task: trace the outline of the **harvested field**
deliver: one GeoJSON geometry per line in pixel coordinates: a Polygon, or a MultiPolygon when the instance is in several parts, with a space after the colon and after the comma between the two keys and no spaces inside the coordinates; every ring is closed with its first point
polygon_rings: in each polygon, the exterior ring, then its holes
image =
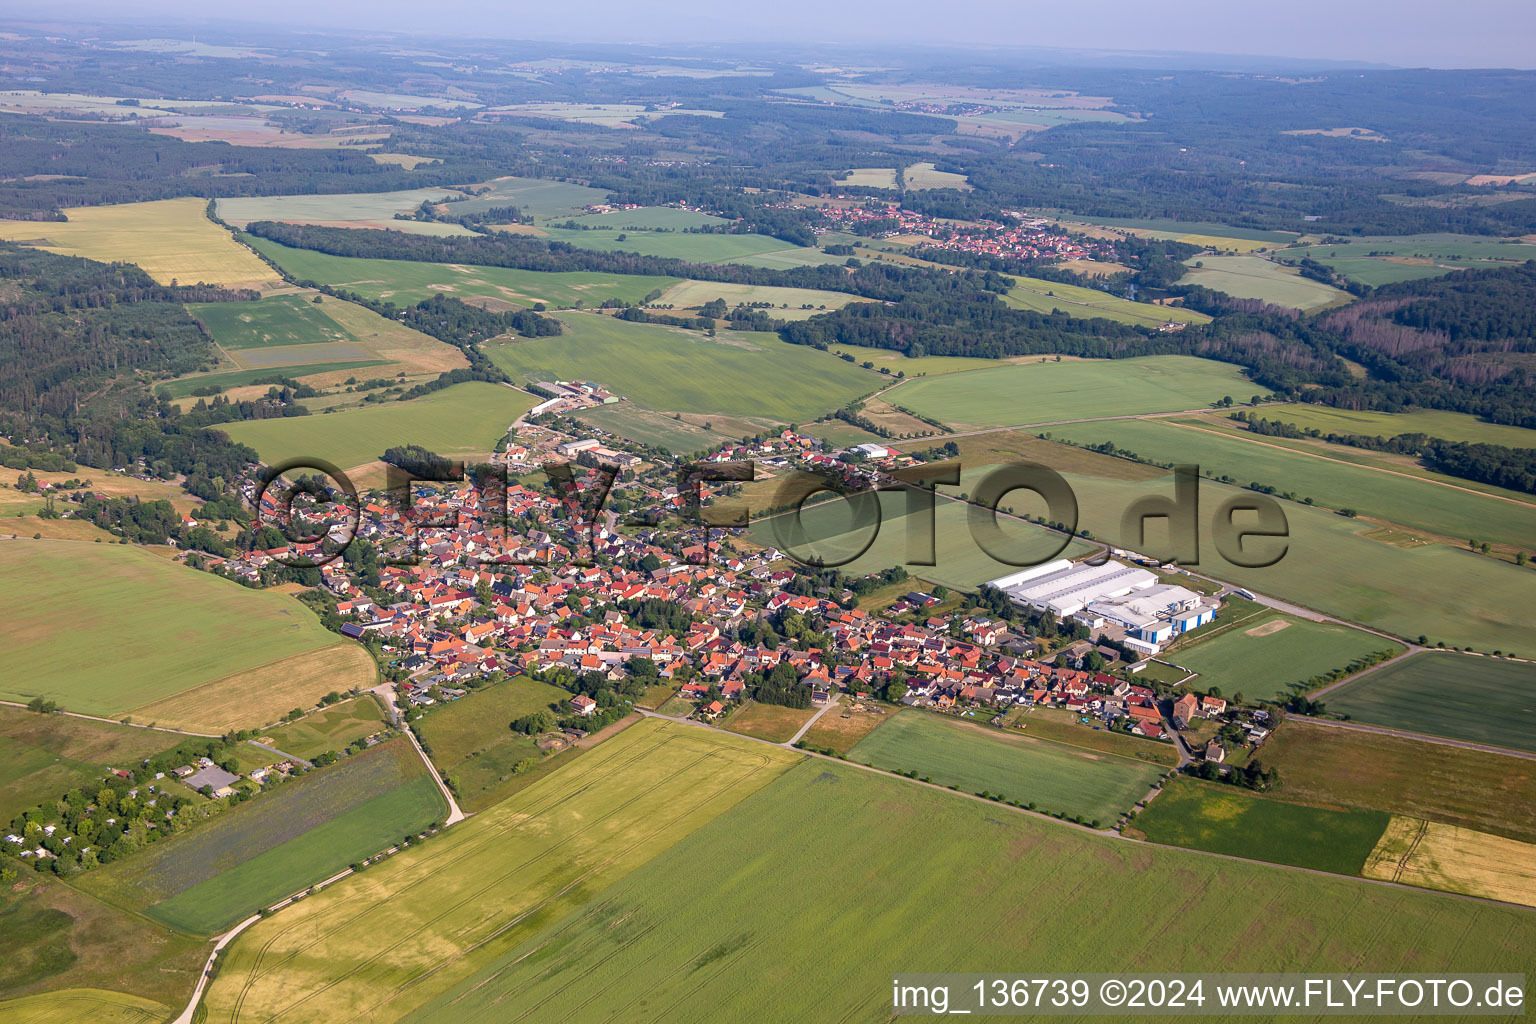
{"type": "Polygon", "coordinates": [[[1536,846],[1447,824],[1395,815],[1364,867],[1364,876],[1536,907],[1536,846]]]}

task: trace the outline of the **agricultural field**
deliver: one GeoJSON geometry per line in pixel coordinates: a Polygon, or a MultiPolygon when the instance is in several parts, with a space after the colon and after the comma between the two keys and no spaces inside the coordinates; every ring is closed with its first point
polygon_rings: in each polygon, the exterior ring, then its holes
{"type": "Polygon", "coordinates": [[[98,781],[109,769],[135,767],[144,759],[174,747],[183,737],[160,731],[130,727],[57,714],[45,715],[0,705],[0,821],[7,822],[26,809],[78,786],[98,781]]]}
{"type": "Polygon", "coordinates": [[[1528,761],[1438,743],[1330,726],[1292,715],[1264,744],[1254,757],[1281,772],[1286,799],[1332,807],[1360,807],[1447,823],[1536,844],[1536,821],[1527,811],[1536,804],[1536,774],[1528,761]]]}
{"type": "Polygon", "coordinates": [[[751,703],[730,716],[725,726],[730,731],[778,743],[788,742],[810,718],[817,712],[818,708],[797,709],[760,703],[751,703]]]}
{"type": "Polygon", "coordinates": [[[668,414],[643,408],[630,401],[612,405],[596,407],[581,411],[577,418],[600,429],[640,443],[662,448],[675,453],[702,451],[718,445],[720,441],[735,436],[717,428],[724,425],[697,414],[668,414]],[[710,422],[711,429],[704,428],[701,422],[710,422]]]}
{"type": "Polygon", "coordinates": [[[799,756],[753,742],[685,725],[647,720],[626,729],[567,766],[422,845],[402,852],[363,873],[349,877],[257,924],[233,944],[205,999],[208,1024],[225,1024],[258,1016],[273,1022],[357,1017],[399,1020],[482,969],[567,912],[583,912],[606,888],[722,814],[783,773],[799,756]]]}
{"type": "Polygon", "coordinates": [[[653,291],[663,290],[678,282],[670,277],[585,272],[542,272],[483,266],[450,265],[410,261],[331,256],[311,250],[293,248],[253,236],[243,236],[245,241],[298,278],[355,292],[369,299],[407,306],[431,298],[438,293],[504,310],[544,303],[555,306],[596,306],[609,297],[637,303],[653,291]]]}
{"type": "Polygon", "coordinates": [[[1324,809],[1260,797],[1235,787],[1180,778],[1172,780],[1132,823],[1151,842],[1349,875],[1358,875],[1386,828],[1391,816],[1380,811],[1324,809]]]}
{"type": "Polygon", "coordinates": [[[856,168],[849,170],[837,183],[851,187],[886,188],[895,189],[897,185],[895,168],[856,168]]]}
{"type": "Polygon", "coordinates": [[[657,301],[684,309],[696,308],[716,299],[724,299],[731,308],[744,303],[770,302],[775,307],[764,311],[773,317],[783,319],[802,319],[858,301],[866,301],[847,293],[810,289],[688,280],[669,287],[657,301]]]}
{"type": "MultiPolygon", "coordinates": [[[[440,708],[432,709],[415,723],[417,732],[459,803],[469,812],[478,811],[510,795],[535,772],[515,773],[515,765],[528,759],[543,762],[546,756],[532,737],[510,730],[510,722],[556,705],[564,706],[571,696],[566,690],[519,676],[471,693],[440,708]]],[[[548,762],[565,761],[556,753],[548,762]]]]}
{"type": "Polygon", "coordinates": [[[1352,508],[1361,514],[1449,537],[1477,536],[1527,549],[1536,548],[1536,499],[1527,504],[1479,493],[1462,487],[1330,458],[1322,452],[1315,454],[1266,443],[1268,439],[1257,435],[1229,434],[1172,422],[1126,420],[1052,426],[1051,435],[1085,445],[1109,441],[1119,448],[1160,463],[1198,464],[1202,473],[1244,484],[1257,482],[1334,509],[1352,508]]]}
{"type": "Polygon", "coordinates": [[[276,721],[295,707],[309,709],[331,691],[371,687],[377,682],[378,668],[368,651],[353,641],[342,640],[320,648],[256,666],[128,710],[132,721],[217,736],[229,731],[262,726],[276,721]]]}
{"type": "Polygon", "coordinates": [[[595,104],[547,102],[534,102],[492,107],[491,112],[503,115],[550,119],[615,129],[631,130],[642,126],[647,122],[675,115],[687,115],[703,117],[721,117],[721,112],[712,110],[673,108],[661,110],[648,110],[646,104],[632,103],[595,104]]]}
{"type": "Polygon", "coordinates": [[[424,202],[436,203],[446,198],[462,196],[462,192],[440,188],[425,188],[392,192],[222,198],[216,201],[216,213],[222,221],[242,230],[251,222],[260,221],[406,231],[442,235],[471,235],[473,231],[458,224],[394,220],[395,213],[412,213],[424,202]]]}
{"type": "Polygon", "coordinates": [[[1328,693],[1324,699],[1330,712],[1371,724],[1536,753],[1536,665],[1440,652],[1427,652],[1385,667],[1328,693]]]}
{"type": "Polygon", "coordinates": [[[1030,737],[1091,749],[1168,767],[1177,767],[1179,758],[1176,748],[1171,744],[1118,732],[1083,723],[1067,711],[1036,706],[1013,722],[1030,737]]]}
{"type": "Polygon", "coordinates": [[[1536,258],[1536,245],[1526,241],[1448,234],[1432,234],[1422,236],[1367,238],[1336,244],[1320,244],[1287,248],[1276,252],[1276,258],[1290,262],[1310,258],[1356,281],[1374,286],[1406,280],[1440,276],[1459,270],[1473,268],[1491,268],[1536,258]]]}
{"type": "Polygon", "coordinates": [[[731,222],[723,218],[694,210],[657,206],[632,209],[617,209],[602,213],[588,214],[568,219],[583,227],[622,231],[681,231],[691,228],[720,226],[731,222]]]}
{"type": "Polygon", "coordinates": [[[272,295],[254,302],[193,303],[186,307],[213,339],[215,344],[228,352],[243,350],[325,343],[354,343],[359,339],[326,316],[323,304],[315,304],[310,295],[272,295]]]}
{"type": "MultiPolygon", "coordinates": [[[[635,252],[650,256],[678,258],[696,263],[747,263],[754,266],[781,267],[844,263],[845,257],[830,256],[813,247],[795,245],[768,235],[745,233],[690,233],[676,230],[656,231],[625,229],[582,230],[547,225],[539,229],[541,235],[583,248],[601,251],[635,252]]],[[[742,288],[747,286],[726,284],[727,288],[742,288]]],[[[796,289],[775,289],[786,292],[796,289]]]]}
{"type": "Polygon", "coordinates": [[[1158,219],[1095,218],[1077,216],[1071,221],[1118,229],[1137,234],[1202,244],[1198,239],[1220,240],[1229,247],[1236,247],[1241,243],[1252,243],[1271,247],[1296,241],[1298,234],[1291,232],[1238,228],[1215,222],[1199,222],[1158,219]]]}
{"type": "Polygon", "coordinates": [[[280,784],[277,788],[121,860],[79,876],[81,888],[114,904],[136,909],[175,929],[202,935],[214,934],[267,904],[323,879],[446,816],[447,809],[431,777],[408,742],[401,737],[346,758],[332,766],[280,784]]]}
{"type": "Polygon", "coordinates": [[[358,89],[346,89],[337,94],[337,99],[361,105],[388,109],[415,110],[424,108],[465,109],[476,109],[484,105],[470,101],[434,96],[392,93],[358,89]]]}
{"type": "Polygon", "coordinates": [[[1281,614],[1269,614],[1243,620],[1220,633],[1197,641],[1166,656],[1172,661],[1200,674],[1197,685],[1203,690],[1217,685],[1226,695],[1241,692],[1249,699],[1276,700],[1286,698],[1294,684],[1300,684],[1374,652],[1390,649],[1397,655],[1406,648],[1374,635],[1335,624],[1315,622],[1281,614]]]}
{"type": "MultiPolygon", "coordinates": [[[[0,995],[0,1020],[45,1024],[92,1024],[101,1019],[118,1024],[150,1024],[168,1019],[169,1010],[147,1021],[129,1015],[113,1021],[112,1005],[130,1006],[135,999],[147,999],[166,1007],[183,1005],[207,959],[207,943],[175,933],[139,915],[113,907],[50,876],[26,870],[21,881],[0,891],[0,995]],[[104,1016],[80,1015],[52,1017],[47,1015],[58,992],[69,992],[72,1001],[86,990],[101,994],[101,999],[93,1009],[104,1016]],[[35,994],[25,1002],[10,1001],[35,994]]],[[[82,1013],[90,1004],[77,1004],[82,1013]]]]}
{"type": "Polygon", "coordinates": [[[937,170],[933,162],[920,162],[905,168],[903,172],[903,184],[906,189],[916,191],[935,189],[958,189],[967,191],[971,190],[967,176],[962,174],[937,170]]]}
{"type": "Polygon", "coordinates": [[[327,751],[342,752],[350,742],[377,734],[387,728],[383,709],[374,695],[366,694],[356,698],[336,703],[272,730],[259,740],[264,744],[300,758],[309,759],[327,751]]]}
{"type": "Polygon", "coordinates": [[[1316,429],[1326,434],[1348,434],[1388,438],[1405,433],[1420,433],[1450,441],[1504,445],[1519,448],[1536,448],[1536,429],[1486,422],[1468,414],[1434,410],[1420,410],[1396,413],[1343,409],[1320,405],[1298,404],[1264,408],[1256,414],[1272,421],[1289,423],[1301,429],[1316,429]]]}
{"type": "Polygon", "coordinates": [[[1208,315],[1179,307],[1136,302],[1098,289],[1025,277],[1014,277],[1015,285],[1004,294],[1004,302],[1012,307],[1046,313],[1057,311],[1083,319],[1103,318],[1122,323],[1156,328],[1170,322],[1192,324],[1208,323],[1211,319],[1208,315]]]}
{"type": "Polygon", "coordinates": [[[224,392],[237,388],[258,385],[263,381],[271,381],[278,377],[293,377],[309,384],[319,375],[345,371],[344,375],[365,378],[386,373],[378,370],[360,374],[356,371],[385,365],[385,360],[344,360],[337,362],[315,363],[299,365],[223,371],[184,377],[157,386],[156,392],[170,399],[189,399],[194,392],[208,388],[216,388],[224,392]]]}
{"type": "Polygon", "coordinates": [[[605,203],[609,195],[606,191],[581,185],[544,179],[509,177],[495,179],[470,188],[476,198],[454,204],[453,211],[460,214],[473,213],[498,207],[515,206],[524,214],[547,218],[581,213],[586,207],[605,203]]]}
{"type": "Polygon", "coordinates": [[[876,389],[879,378],[826,352],[785,343],[775,335],[755,332],[720,331],[715,338],[666,326],[633,323],[595,314],[563,314],[566,332],[558,337],[494,342],[483,347],[487,355],[514,378],[524,382],[559,379],[596,381],[645,409],[759,418],[772,423],[805,422],[876,389]]]}
{"type": "Polygon", "coordinates": [[[181,198],[140,203],[71,208],[66,222],[0,221],[0,239],[26,244],[52,252],[106,262],[135,263],[159,283],[195,284],[199,282],[236,288],[276,287],[283,283],[269,267],[233,239],[229,232],[206,218],[206,199],[181,198]]]}
{"type": "MultiPolygon", "coordinates": [[[[1529,971],[1536,918],[1519,910],[1101,838],[847,766],[805,762],[617,883],[581,910],[549,917],[407,1019],[413,1024],[447,1024],[493,1017],[511,1004],[538,1009],[531,1019],[585,1022],[631,1018],[662,1006],[667,1020],[690,1024],[726,1020],[884,1020],[890,1015],[889,976],[903,964],[927,963],[946,971],[987,971],[1005,947],[1010,960],[1046,972],[1164,970],[1170,962],[1190,971],[1420,971],[1459,957],[1494,970],[1529,971]],[[825,865],[828,849],[859,870],[796,870],[793,885],[769,866],[825,865]],[[719,866],[708,899],[699,899],[699,864],[719,866]],[[1263,899],[1233,899],[1233,893],[1263,893],[1263,899]]],[[[230,978],[232,963],[214,985],[221,998],[242,982],[230,978]]],[[[315,969],[303,963],[283,970],[289,978],[315,969]]]]}
{"type": "Polygon", "coordinates": [[[961,429],[1053,422],[1091,417],[1180,411],[1205,407],[1225,396],[1250,395],[1257,386],[1245,378],[1235,366],[1187,356],[1152,356],[1120,360],[1091,360],[1014,363],[981,370],[945,374],[904,383],[889,394],[888,400],[961,429]]]}
{"type": "Polygon", "coordinates": [[[848,759],[890,770],[912,771],[939,784],[958,787],[962,792],[990,792],[1020,803],[1038,804],[1040,810],[1050,813],[1060,812],[1108,825],[1146,795],[1165,769],[1110,754],[1099,754],[924,712],[903,710],[848,751],[848,759]]]}
{"type": "Polygon", "coordinates": [[[139,547],[74,543],[65,551],[54,542],[0,542],[0,573],[8,582],[0,592],[0,621],[7,622],[7,658],[28,666],[26,672],[8,673],[0,686],[0,699],[25,702],[41,694],[68,710],[110,716],[267,662],[331,645],[336,636],[323,628],[314,614],[290,597],[260,592],[177,564],[139,547]]]}
{"type": "Polygon", "coordinates": [[[1536,907],[1536,846],[1447,824],[1395,815],[1364,867],[1363,876],[1536,907]]]}
{"type": "Polygon", "coordinates": [[[1245,255],[1205,255],[1188,260],[1189,272],[1177,283],[1181,285],[1197,285],[1237,297],[1258,299],[1271,304],[1305,311],[1349,301],[1349,294],[1317,281],[1303,277],[1295,270],[1259,256],[1245,255]]]}
{"type": "Polygon", "coordinates": [[[70,989],[27,997],[17,1000],[0,1002],[0,1019],[13,1024],[128,1024],[160,1024],[175,1012],[163,1004],[120,993],[87,989],[70,989]]]}
{"type": "Polygon", "coordinates": [[[538,401],[528,393],[499,385],[475,381],[458,384],[406,402],[388,402],[326,414],[231,423],[223,427],[233,440],[253,446],[268,465],[299,455],[323,458],[345,470],[377,460],[389,446],[413,443],[447,456],[488,453],[512,424],[538,401]]]}

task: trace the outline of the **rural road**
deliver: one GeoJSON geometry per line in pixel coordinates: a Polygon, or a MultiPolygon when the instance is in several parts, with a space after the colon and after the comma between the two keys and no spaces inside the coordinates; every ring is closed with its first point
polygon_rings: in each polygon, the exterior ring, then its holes
{"type": "Polygon", "coordinates": [[[184,1010],[170,1024],[192,1024],[201,997],[210,979],[210,972],[216,955],[245,930],[262,919],[260,914],[245,919],[223,935],[219,937],[213,948],[203,970],[200,974],[190,999],[184,1010]]]}
{"type": "Polygon", "coordinates": [[[819,719],[829,711],[840,706],[840,694],[833,694],[826,705],[810,718],[784,745],[792,748],[815,724],[819,719]]]}
{"type": "Polygon", "coordinates": [[[1334,728],[1342,728],[1417,741],[1432,743],[1476,751],[1536,761],[1536,753],[1418,733],[1378,726],[1313,717],[1303,717],[1306,722],[1334,728]]]}
{"type": "Polygon", "coordinates": [[[395,702],[395,688],[391,682],[372,688],[372,692],[380,698],[388,709],[392,723],[399,727],[409,740],[434,780],[449,808],[450,812],[444,823],[444,828],[468,817],[457,804],[453,795],[446,786],[432,761],[421,747],[412,730],[406,726],[395,702]]]}
{"type": "Polygon", "coordinates": [[[312,768],[313,764],[309,761],[265,744],[252,740],[246,741],[251,745],[261,749],[312,768]]]}
{"type": "MultiPolygon", "coordinates": [[[[142,723],[124,722],[120,720],[74,712],[60,709],[50,713],[70,717],[116,725],[162,732],[174,735],[187,736],[201,738],[218,738],[218,734],[205,734],[172,729],[142,723]]],[[[0,701],[0,705],[26,710],[26,704],[9,701],[0,701]]]]}

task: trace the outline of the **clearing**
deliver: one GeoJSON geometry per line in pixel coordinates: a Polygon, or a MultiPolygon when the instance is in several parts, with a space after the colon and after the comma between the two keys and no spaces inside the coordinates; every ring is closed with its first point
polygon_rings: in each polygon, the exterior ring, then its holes
{"type": "Polygon", "coordinates": [[[1260,256],[1244,255],[1204,255],[1185,261],[1190,271],[1176,283],[1182,285],[1196,285],[1236,297],[1258,299],[1274,305],[1307,311],[1321,307],[1350,301],[1349,293],[1300,275],[1297,271],[1260,256]]]}

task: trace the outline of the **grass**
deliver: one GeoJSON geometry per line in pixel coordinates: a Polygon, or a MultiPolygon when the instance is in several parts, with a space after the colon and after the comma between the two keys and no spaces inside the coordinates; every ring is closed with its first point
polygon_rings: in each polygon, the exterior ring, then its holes
{"type": "Polygon", "coordinates": [[[327,646],[335,640],[312,613],[290,597],[249,590],[237,584],[187,568],[140,548],[111,545],[0,542],[0,572],[7,584],[0,592],[0,621],[7,622],[7,658],[28,670],[8,673],[0,686],[0,698],[24,703],[41,694],[69,710],[109,716],[260,664],[327,646]]]}
{"type": "Polygon", "coordinates": [[[325,695],[336,690],[370,687],[377,681],[377,668],[370,653],[352,641],[341,641],[320,649],[284,658],[236,673],[130,710],[133,721],[213,735],[271,724],[296,707],[306,709],[314,706],[325,695]]]}
{"type": "Polygon", "coordinates": [[[848,171],[845,176],[838,180],[838,183],[851,187],[896,188],[896,168],[855,168],[848,171]]]}
{"type": "Polygon", "coordinates": [[[446,806],[412,747],[400,738],[355,754],[328,768],[316,770],[153,845],[128,858],[79,876],[81,888],[113,903],[141,911],[171,927],[198,934],[213,934],[264,905],[320,880],[446,815],[446,806]]]}
{"type": "Polygon", "coordinates": [[[1314,454],[1269,444],[1259,435],[1224,434],[1200,428],[1158,421],[1117,421],[1052,427],[1051,434],[1081,444],[1109,443],[1162,463],[1197,464],[1202,474],[1228,478],[1240,484],[1260,483],[1334,509],[1352,508],[1361,514],[1452,537],[1476,537],[1536,549],[1536,498],[1529,505],[1426,479],[1331,459],[1323,452],[1314,454]]]}
{"type": "Polygon", "coordinates": [[[1437,822],[1394,816],[1363,869],[1364,876],[1536,907],[1536,846],[1437,822]]]}
{"type": "Polygon", "coordinates": [[[1286,798],[1325,806],[1371,808],[1408,816],[1432,819],[1528,842],[1536,842],[1536,822],[1527,812],[1536,800],[1536,774],[1528,764],[1503,755],[1452,747],[1443,744],[1330,726],[1292,716],[1259,748],[1256,758],[1280,771],[1286,798]]]}
{"type": "Polygon", "coordinates": [[[1232,365],[1186,356],[1153,356],[1119,360],[1093,360],[1017,363],[920,379],[900,385],[888,396],[891,401],[960,429],[1035,424],[1092,417],[1168,412],[1202,408],[1226,396],[1246,396],[1257,388],[1232,365]]]}
{"type": "Polygon", "coordinates": [[[967,175],[937,170],[932,162],[919,162],[904,169],[903,182],[905,188],[910,190],[953,189],[970,190],[967,175]]]}
{"type": "MultiPolygon", "coordinates": [[[[392,192],[244,197],[217,199],[216,211],[221,220],[243,230],[252,221],[271,221],[404,230],[416,222],[393,221],[394,213],[412,213],[425,201],[436,202],[462,193],[440,188],[424,188],[392,192]]],[[[443,233],[469,234],[473,232],[456,225],[435,225],[449,229],[443,233]]]]}
{"type": "Polygon", "coordinates": [[[909,771],[968,793],[986,791],[1022,803],[1037,804],[1043,812],[1059,812],[1109,824],[1143,797],[1161,775],[1159,768],[1111,754],[1099,754],[918,711],[901,711],[848,752],[848,759],[886,769],[909,771]]]}
{"type": "Polygon", "coordinates": [[[1171,781],[1133,823],[1152,842],[1349,875],[1358,875],[1391,817],[1380,811],[1330,810],[1259,797],[1230,786],[1181,778],[1171,781]]]}
{"type": "Polygon", "coordinates": [[[751,703],[730,716],[726,726],[730,731],[778,743],[788,742],[819,708],[796,709],[775,705],[751,703]]]}
{"type": "Polygon", "coordinates": [[[292,248],[254,236],[243,236],[245,241],[299,279],[345,289],[373,300],[408,306],[441,294],[466,300],[483,300],[505,309],[545,303],[556,306],[596,306],[609,297],[637,303],[652,291],[664,290],[677,282],[677,278],[578,271],[568,272],[544,272],[491,267],[333,256],[306,249],[292,248]]]}
{"type": "Polygon", "coordinates": [[[260,742],[306,760],[328,751],[341,752],[350,742],[376,734],[385,728],[384,712],[378,700],[370,694],[332,705],[270,731],[260,742]]]}
{"type": "Polygon", "coordinates": [[[1177,284],[1200,286],[1241,298],[1254,298],[1279,306],[1300,309],[1305,311],[1349,300],[1349,294],[1322,283],[1303,277],[1295,270],[1259,256],[1243,255],[1204,255],[1185,262],[1191,269],[1177,284]]]}
{"type": "Polygon", "coordinates": [[[559,337],[488,343],[483,350],[516,380],[595,380],[642,407],[656,411],[759,417],[780,423],[808,421],[874,389],[879,383],[873,374],[815,349],[787,344],[770,333],[720,331],[715,338],[668,327],[632,323],[594,314],[563,314],[567,332],[559,337]]]}
{"type": "Polygon", "coordinates": [[[850,294],[816,289],[685,280],[667,289],[657,301],[681,308],[694,308],[722,297],[731,308],[742,303],[769,302],[775,307],[765,311],[774,318],[803,319],[827,310],[838,309],[853,301],[866,301],[850,294]]]}
{"type": "Polygon", "coordinates": [[[406,402],[389,402],[327,414],[241,422],[223,425],[233,440],[253,446],[268,465],[295,456],[320,457],[346,470],[379,459],[387,447],[413,443],[447,456],[487,453],[515,420],[532,408],[537,400],[530,394],[499,385],[473,381],[452,386],[406,402]]]}
{"type": "MultiPolygon", "coordinates": [[[[24,871],[19,882],[0,890],[0,990],[7,998],[38,994],[37,998],[21,1005],[29,1014],[48,1009],[55,994],[68,990],[95,989],[151,1000],[169,1006],[183,1006],[207,958],[206,943],[173,933],[143,917],[112,906],[51,877],[24,871]]],[[[0,1003],[0,1020],[13,1021],[20,1016],[14,1001],[0,1003]]],[[[81,1024],[97,1017],[76,1017],[81,1024]]]]}
{"type": "Polygon", "coordinates": [[[1172,745],[1084,724],[1068,711],[1037,707],[1018,720],[1028,736],[1117,755],[1167,767],[1178,766],[1178,754],[1172,745]]]}
{"type": "Polygon", "coordinates": [[[187,285],[199,282],[241,288],[256,288],[281,285],[279,277],[265,264],[233,239],[228,231],[205,218],[206,199],[184,198],[148,202],[69,209],[67,222],[0,221],[0,237],[66,255],[81,256],[98,261],[135,263],[160,284],[176,282],[187,285]]]}
{"type": "Polygon", "coordinates": [[[17,1024],[160,1024],[175,1011],[163,1004],[116,992],[88,989],[73,989],[52,992],[0,1003],[0,1019],[17,1024]]]}
{"type": "Polygon", "coordinates": [[[1170,322],[1201,324],[1210,322],[1211,317],[1193,310],[1132,301],[1099,289],[1024,277],[1016,277],[1014,286],[1005,294],[1005,301],[1013,307],[1047,313],[1058,310],[1071,316],[1088,319],[1101,318],[1134,325],[1157,327],[1170,322]]]}
{"type": "Polygon", "coordinates": [[[1536,753],[1536,665],[1430,651],[1383,668],[1325,695],[1328,711],[1372,724],[1536,753]]]}
{"type": "MultiPolygon", "coordinates": [[[[1487,970],[1529,971],[1536,919],[1526,912],[1338,878],[1320,877],[1097,837],[845,766],[818,761],[800,765],[574,912],[548,914],[536,929],[408,1019],[414,1024],[500,1019],[514,1005],[532,1019],[586,1024],[658,1013],[681,1024],[712,1021],[876,1020],[890,1016],[890,976],[917,963],[936,971],[993,971],[1000,952],[1042,974],[1089,971],[1156,972],[1173,963],[1188,971],[1431,971],[1461,959],[1487,970]]],[[[237,987],[227,966],[214,989],[237,987]]]]}
{"type": "Polygon", "coordinates": [[[683,419],[680,414],[668,414],[644,408],[629,402],[582,410],[578,417],[582,421],[619,436],[677,453],[688,453],[712,448],[731,435],[719,430],[711,419],[711,430],[697,423],[698,413],[683,419]]]}
{"type": "Polygon", "coordinates": [[[581,212],[584,207],[604,203],[609,195],[606,191],[581,185],[544,179],[513,177],[509,176],[491,180],[475,188],[476,198],[454,204],[453,213],[473,213],[497,207],[514,206],[524,213],[537,217],[552,217],[581,212]]]}
{"type": "Polygon", "coordinates": [[[1496,444],[1519,448],[1536,448],[1536,429],[1485,422],[1469,414],[1432,410],[1393,413],[1346,409],[1317,405],[1300,404],[1265,408],[1256,413],[1263,418],[1292,424],[1302,429],[1316,429],[1326,433],[1389,437],[1404,433],[1421,433],[1451,441],[1496,444]]]}
{"type": "Polygon", "coordinates": [[[510,730],[510,723],[529,714],[569,701],[569,692],[520,675],[475,692],[439,708],[432,709],[416,723],[418,733],[438,769],[465,810],[473,812],[496,803],[527,782],[534,772],[514,773],[516,764],[530,758],[552,766],[565,763],[561,753],[547,759],[531,737],[510,730]]]}
{"type": "Polygon", "coordinates": [[[621,231],[663,230],[677,232],[690,228],[719,226],[731,223],[726,219],[697,211],[668,207],[643,207],[638,209],[618,210],[569,218],[584,227],[621,231]]]}
{"type": "Polygon", "coordinates": [[[10,707],[0,707],[0,821],[9,822],[16,814],[42,801],[99,780],[108,769],[136,767],[143,759],[176,746],[182,738],[172,734],[61,715],[43,715],[10,707]]]}
{"type": "Polygon", "coordinates": [[[1276,613],[1247,619],[1219,634],[1200,641],[1169,656],[1175,662],[1200,674],[1197,684],[1203,690],[1217,685],[1225,694],[1242,692],[1247,699],[1282,699],[1290,693],[1292,684],[1302,683],[1376,651],[1390,649],[1399,654],[1404,648],[1380,637],[1335,624],[1310,621],[1276,613]]]}
{"type": "MultiPolygon", "coordinates": [[[[749,233],[693,233],[675,230],[649,231],[630,228],[572,229],[545,225],[540,231],[544,236],[582,248],[603,251],[638,253],[649,256],[679,258],[690,262],[707,264],[746,262],[756,265],[804,266],[826,263],[841,264],[845,258],[827,255],[816,248],[795,245],[768,235],[749,233]]],[[[620,218],[610,223],[621,223],[623,218],[617,214],[601,215],[620,218]]],[[[597,218],[582,218],[589,222],[597,218]]]]}
{"type": "Polygon", "coordinates": [[[839,755],[844,755],[866,736],[893,714],[891,709],[885,708],[878,710],[858,710],[845,703],[841,707],[822,716],[802,739],[805,744],[823,750],[830,750],[839,755]]]}
{"type": "Polygon", "coordinates": [[[352,876],[258,924],[233,944],[206,998],[208,1024],[260,1016],[331,1020],[354,1015],[398,1020],[493,961],[549,922],[591,902],[604,889],[772,781],[796,759],[794,755],[722,733],[648,719],[634,725],[516,795],[424,844],[352,876]]]}
{"type": "MultiPolygon", "coordinates": [[[[261,368],[226,371],[181,378],[157,386],[156,390],[171,399],[190,397],[194,391],[208,387],[217,387],[223,391],[281,377],[303,379],[339,371],[356,371],[371,367],[383,366],[389,361],[381,359],[345,359],[339,361],[295,364],[261,368]]],[[[365,379],[373,374],[356,374],[365,379]]]]}
{"type": "Polygon", "coordinates": [[[255,302],[231,302],[188,304],[188,310],[211,336],[216,344],[227,350],[305,345],[321,340],[337,342],[356,342],[357,338],[326,316],[322,308],[305,295],[281,295],[268,297],[255,302]]]}

